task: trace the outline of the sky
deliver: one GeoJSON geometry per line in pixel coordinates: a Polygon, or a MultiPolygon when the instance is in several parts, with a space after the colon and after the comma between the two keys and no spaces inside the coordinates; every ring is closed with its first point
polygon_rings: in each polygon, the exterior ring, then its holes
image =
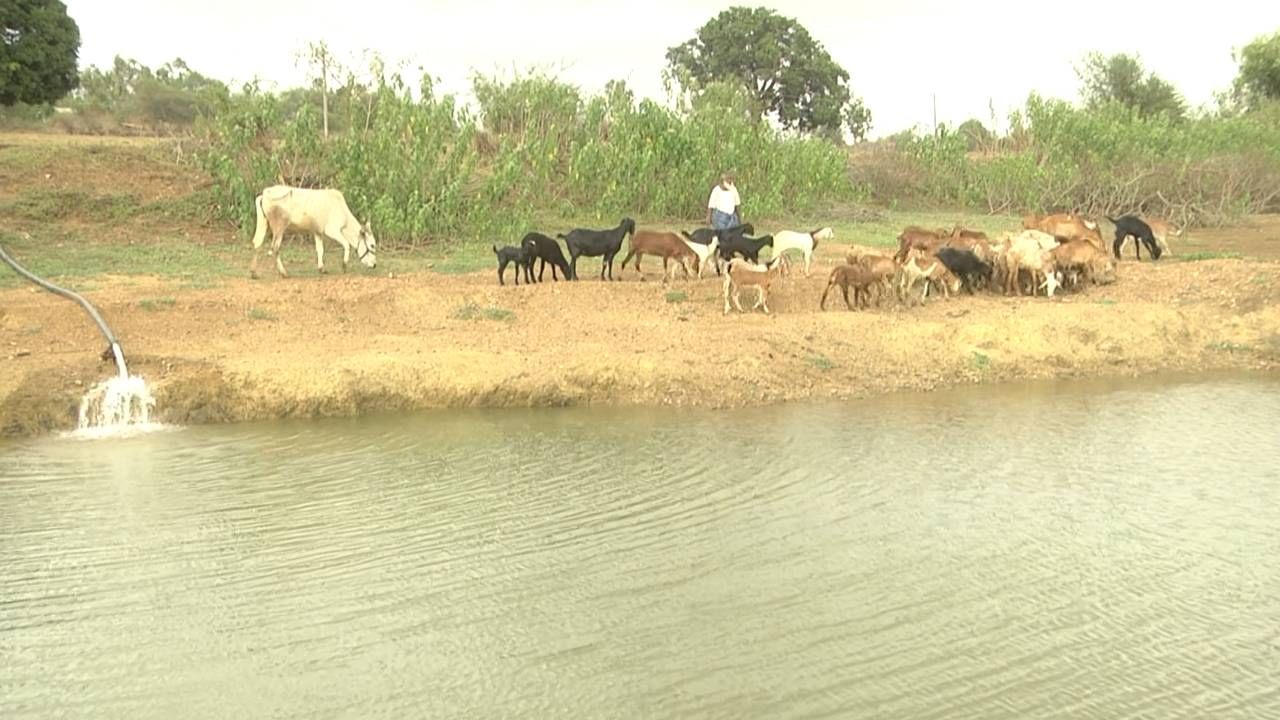
{"type": "MultiPolygon", "coordinates": [[[[154,67],[181,56],[196,71],[238,85],[255,77],[282,87],[300,84],[306,77],[295,56],[310,41],[324,40],[347,65],[364,66],[362,51],[375,50],[415,79],[423,69],[437,79],[437,90],[468,99],[472,73],[505,75],[533,68],[549,71],[591,93],[612,79],[624,79],[637,95],[666,101],[661,74],[666,49],[692,37],[703,23],[735,2],[649,0],[628,3],[575,0],[531,0],[527,2],[371,0],[64,0],[81,31],[80,65],[108,66],[118,54],[154,67]]],[[[1077,66],[1089,51],[1137,54],[1146,68],[1176,85],[1193,107],[1212,102],[1214,92],[1228,88],[1237,70],[1231,52],[1258,36],[1280,30],[1280,3],[1257,0],[1220,0],[1184,4],[1128,1],[894,0],[827,2],[791,0],[761,4],[800,21],[850,74],[850,87],[873,111],[873,139],[915,126],[928,130],[936,120],[954,125],[974,116],[990,125],[992,104],[1001,130],[1010,111],[1021,107],[1031,91],[1068,100],[1078,100],[1077,66]]]]}

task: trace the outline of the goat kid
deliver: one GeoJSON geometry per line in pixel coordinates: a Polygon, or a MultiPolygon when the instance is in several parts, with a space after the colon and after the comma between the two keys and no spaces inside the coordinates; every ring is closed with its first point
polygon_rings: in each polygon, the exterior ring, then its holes
{"type": "Polygon", "coordinates": [[[866,308],[869,304],[870,287],[880,281],[867,266],[861,263],[847,264],[835,266],[828,278],[828,282],[820,300],[820,309],[825,311],[825,304],[830,290],[834,287],[839,286],[848,310],[855,310],[855,306],[866,308]],[[852,304],[849,298],[849,290],[852,286],[854,293],[854,299],[852,304]]]}
{"type": "Polygon", "coordinates": [[[758,293],[757,301],[752,310],[762,306],[766,314],[770,313],[767,303],[768,291],[779,275],[781,258],[771,259],[768,264],[763,266],[735,258],[729,260],[724,274],[723,289],[725,316],[730,312],[730,299],[739,312],[744,312],[739,301],[739,293],[743,287],[755,287],[758,293]]]}
{"type": "Polygon", "coordinates": [[[497,258],[498,264],[498,277],[501,285],[505,285],[504,280],[505,270],[509,264],[514,264],[513,273],[516,285],[519,286],[520,276],[523,271],[526,278],[526,282],[531,283],[533,278],[532,273],[532,260],[525,246],[517,247],[507,245],[500,249],[495,245],[491,245],[492,249],[497,258]]]}

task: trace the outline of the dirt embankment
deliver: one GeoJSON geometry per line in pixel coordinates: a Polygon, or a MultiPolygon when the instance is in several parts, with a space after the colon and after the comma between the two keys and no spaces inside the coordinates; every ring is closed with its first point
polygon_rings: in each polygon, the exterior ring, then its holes
{"type": "MultiPolygon", "coordinates": [[[[637,283],[633,270],[620,283],[599,283],[597,260],[582,260],[582,282],[499,287],[491,270],[468,275],[363,273],[261,280],[215,277],[216,287],[201,287],[143,276],[78,278],[68,281],[99,307],[121,339],[132,370],[148,378],[157,398],[159,419],[177,424],[343,415],[433,407],[595,404],[729,407],[812,398],[848,398],[886,391],[999,380],[1237,368],[1275,368],[1280,361],[1280,260],[1280,217],[1268,215],[1239,228],[1193,231],[1194,237],[1174,239],[1175,253],[1231,251],[1266,260],[1122,262],[1117,284],[1057,298],[962,297],[921,307],[847,312],[838,296],[825,314],[817,306],[830,266],[843,260],[842,241],[821,247],[812,279],[788,278],[769,301],[775,315],[722,315],[718,280],[637,283]]],[[[182,209],[209,180],[181,160],[182,144],[5,134],[0,137],[0,231],[37,237],[27,260],[79,257],[83,268],[127,267],[137,274],[140,260],[183,268],[192,247],[218,249],[239,274],[249,263],[247,242],[226,225],[135,208],[182,209]]],[[[30,435],[73,426],[82,393],[114,369],[97,358],[105,343],[78,306],[27,285],[0,290],[0,436],[30,435]]],[[[308,242],[289,250],[294,269],[309,260],[308,242]]]]}
{"type": "MultiPolygon", "coordinates": [[[[121,338],[132,370],[147,377],[157,397],[159,420],[184,424],[294,417],[334,416],[449,406],[546,406],[592,404],[731,407],[810,398],[849,398],[887,391],[1002,380],[1235,368],[1273,369],[1280,365],[1280,263],[1234,260],[1121,264],[1119,283],[1057,298],[961,297],[917,307],[848,312],[837,295],[825,313],[817,309],[831,257],[808,280],[793,274],[770,300],[774,315],[723,313],[716,278],[664,287],[657,281],[602,283],[597,280],[499,288],[492,274],[322,277],[230,281],[215,289],[188,289],[142,278],[99,278],[90,296],[121,338]]],[[[105,345],[84,313],[63,299],[26,287],[0,292],[0,434],[27,435],[74,426],[79,396],[113,369],[97,357],[105,345]]]]}

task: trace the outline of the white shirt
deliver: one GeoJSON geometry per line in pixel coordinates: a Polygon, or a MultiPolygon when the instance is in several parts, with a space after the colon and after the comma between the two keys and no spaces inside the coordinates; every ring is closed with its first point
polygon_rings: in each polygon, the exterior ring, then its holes
{"type": "Polygon", "coordinates": [[[733,214],[737,206],[741,204],[739,193],[735,185],[730,185],[726,191],[720,184],[717,184],[712,191],[708,203],[708,208],[715,209],[727,214],[733,214]]]}

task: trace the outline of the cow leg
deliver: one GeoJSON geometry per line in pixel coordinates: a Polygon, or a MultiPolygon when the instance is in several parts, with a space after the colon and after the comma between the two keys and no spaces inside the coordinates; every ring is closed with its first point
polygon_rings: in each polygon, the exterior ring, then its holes
{"type": "MultiPolygon", "coordinates": [[[[847,309],[851,311],[855,309],[849,298],[849,289],[847,284],[842,284],[840,285],[843,297],[847,307],[847,309]]],[[[855,290],[855,300],[857,296],[856,289],[855,290]]]]}
{"type": "Polygon", "coordinates": [[[317,266],[318,272],[322,274],[326,273],[323,260],[324,256],[324,238],[320,235],[313,235],[315,245],[317,260],[317,266]]]}
{"type": "Polygon", "coordinates": [[[805,274],[806,278],[811,277],[811,267],[812,251],[806,251],[805,256],[805,274]]]}
{"type": "Polygon", "coordinates": [[[280,250],[284,234],[282,230],[274,235],[272,248],[275,250],[275,259],[278,272],[281,277],[287,278],[288,274],[283,265],[280,250]]]}

